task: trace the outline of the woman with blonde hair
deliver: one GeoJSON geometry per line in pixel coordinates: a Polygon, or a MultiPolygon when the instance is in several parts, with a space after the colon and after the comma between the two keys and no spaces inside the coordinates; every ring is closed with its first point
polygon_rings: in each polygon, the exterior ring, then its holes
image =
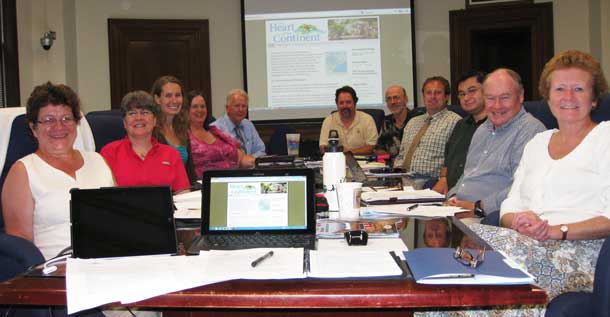
{"type": "MultiPolygon", "coordinates": [[[[536,279],[536,284],[548,292],[549,300],[567,291],[592,291],[596,263],[604,239],[610,235],[610,151],[610,122],[595,123],[591,118],[591,113],[599,105],[601,96],[608,94],[608,85],[599,63],[589,54],[574,50],[568,50],[553,57],[545,66],[539,82],[539,91],[548,103],[551,111],[557,120],[559,128],[545,131],[538,134],[526,145],[508,196],[501,205],[500,213],[501,227],[474,224],[469,227],[493,248],[503,252],[510,258],[527,269],[536,279]]],[[[529,311],[519,310],[494,311],[494,316],[542,315],[541,310],[529,309],[529,311]]],[[[493,311],[465,311],[455,315],[468,315],[479,316],[489,314],[493,311]]]]}

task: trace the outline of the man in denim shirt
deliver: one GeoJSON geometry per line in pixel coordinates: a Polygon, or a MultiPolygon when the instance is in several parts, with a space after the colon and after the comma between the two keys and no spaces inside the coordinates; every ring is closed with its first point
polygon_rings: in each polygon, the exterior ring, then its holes
{"type": "Polygon", "coordinates": [[[470,145],[463,174],[454,187],[449,190],[448,197],[448,204],[471,210],[469,216],[483,217],[488,213],[499,210],[500,205],[507,195],[513,180],[513,175],[517,168],[525,145],[534,135],[545,130],[544,125],[523,109],[524,91],[520,76],[510,69],[500,68],[489,74],[483,84],[483,93],[488,119],[476,130],[470,145]]]}

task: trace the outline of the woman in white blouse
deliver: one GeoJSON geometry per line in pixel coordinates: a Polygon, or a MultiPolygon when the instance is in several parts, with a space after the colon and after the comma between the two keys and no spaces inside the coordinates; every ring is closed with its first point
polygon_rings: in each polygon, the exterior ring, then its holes
{"type": "Polygon", "coordinates": [[[80,151],[73,148],[77,127],[81,118],[79,98],[71,88],[63,84],[56,85],[49,82],[34,88],[26,104],[26,117],[29,128],[37,143],[37,150],[14,163],[7,175],[2,192],[2,209],[6,227],[6,233],[32,241],[40,250],[46,259],[53,258],[63,249],[70,245],[70,210],[69,205],[71,188],[94,188],[114,185],[112,173],[102,157],[98,153],[80,151]]]}
{"type": "Polygon", "coordinates": [[[501,224],[539,241],[552,240],[582,240],[606,238],[610,232],[610,122],[594,123],[590,114],[597,105],[600,95],[608,91],[608,86],[597,62],[589,55],[578,51],[567,51],[553,58],[546,66],[540,82],[540,92],[548,101],[551,110],[558,122],[559,129],[547,131],[539,134],[531,140],[525,149],[509,195],[501,207],[501,224]]]}
{"type": "MultiPolygon", "coordinates": [[[[539,84],[540,93],[548,102],[550,109],[558,122],[559,129],[548,130],[537,135],[526,145],[510,191],[506,200],[502,203],[500,214],[502,227],[471,225],[472,229],[495,249],[502,251],[536,277],[536,283],[547,291],[550,299],[569,291],[592,291],[595,265],[604,238],[610,235],[610,122],[595,123],[591,118],[591,113],[598,105],[601,96],[608,93],[608,85],[599,63],[589,54],[573,50],[560,53],[545,65],[539,84]]],[[[502,316],[515,316],[525,311],[503,311],[502,316]]],[[[531,311],[524,314],[537,314],[531,311]]]]}
{"type": "MultiPolygon", "coordinates": [[[[608,92],[608,85],[598,62],[588,54],[572,50],[563,52],[554,57],[546,64],[540,79],[539,90],[546,100],[558,122],[559,129],[549,130],[538,134],[526,145],[510,191],[506,200],[502,203],[500,214],[502,227],[474,224],[469,227],[494,249],[502,252],[528,270],[536,279],[536,284],[547,291],[550,299],[569,291],[592,291],[595,265],[604,238],[610,234],[610,122],[594,123],[590,114],[597,107],[600,97],[608,92]]],[[[544,307],[521,307],[516,309],[505,309],[454,311],[452,316],[542,316],[544,307]]],[[[450,312],[426,312],[425,316],[448,316],[450,312]]]]}

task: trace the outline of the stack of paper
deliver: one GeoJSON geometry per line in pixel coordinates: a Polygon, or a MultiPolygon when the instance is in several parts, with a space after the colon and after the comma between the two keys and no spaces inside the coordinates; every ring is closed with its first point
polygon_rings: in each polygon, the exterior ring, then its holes
{"type": "Polygon", "coordinates": [[[402,270],[398,265],[395,258],[389,252],[394,250],[396,255],[401,255],[407,248],[401,239],[395,238],[393,239],[369,239],[367,246],[348,246],[345,240],[318,240],[318,251],[310,251],[310,272],[307,276],[314,277],[330,278],[345,277],[368,277],[399,276],[403,274],[402,270]]]}
{"type": "Polygon", "coordinates": [[[181,219],[201,218],[201,209],[202,199],[201,190],[190,192],[173,196],[174,203],[177,209],[174,214],[174,218],[181,219]]]}
{"type": "Polygon", "coordinates": [[[66,274],[67,305],[69,314],[113,302],[130,303],[164,294],[195,287],[233,279],[285,279],[305,277],[303,263],[304,249],[273,249],[274,255],[254,267],[250,264],[271,249],[254,249],[227,251],[214,251],[204,252],[199,256],[144,256],[107,259],[68,259],[66,274]]]}
{"type": "Polygon", "coordinates": [[[393,250],[400,252],[407,249],[401,241],[396,239],[369,240],[369,246],[350,247],[342,240],[329,240],[335,244],[321,243],[319,251],[311,251],[308,258],[302,248],[251,249],[224,251],[204,251],[198,256],[144,256],[107,259],[68,259],[66,273],[66,286],[68,313],[71,314],[112,302],[131,303],[164,294],[213,283],[236,279],[294,279],[308,277],[346,277],[393,276],[402,275],[403,271],[388,251],[393,250]],[[252,263],[270,252],[274,252],[254,265],[252,263]]]}

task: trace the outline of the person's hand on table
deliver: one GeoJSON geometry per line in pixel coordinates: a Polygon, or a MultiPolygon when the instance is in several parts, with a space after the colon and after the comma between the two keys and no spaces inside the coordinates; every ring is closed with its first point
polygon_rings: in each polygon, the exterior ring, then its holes
{"type": "Polygon", "coordinates": [[[478,217],[474,214],[474,202],[463,200],[458,199],[456,195],[452,195],[447,201],[448,206],[454,206],[463,208],[464,209],[468,209],[467,211],[459,212],[453,215],[459,219],[468,218],[474,218],[478,217]]]}
{"type": "Polygon", "coordinates": [[[511,226],[512,229],[522,234],[532,238],[540,241],[544,241],[549,239],[551,234],[551,226],[549,225],[547,220],[543,220],[538,217],[538,215],[531,211],[522,211],[514,214],[511,226]]]}
{"type": "Polygon", "coordinates": [[[447,201],[448,206],[455,206],[463,208],[471,211],[474,210],[475,204],[475,202],[463,200],[458,199],[456,195],[453,196],[451,196],[447,201]]]}

